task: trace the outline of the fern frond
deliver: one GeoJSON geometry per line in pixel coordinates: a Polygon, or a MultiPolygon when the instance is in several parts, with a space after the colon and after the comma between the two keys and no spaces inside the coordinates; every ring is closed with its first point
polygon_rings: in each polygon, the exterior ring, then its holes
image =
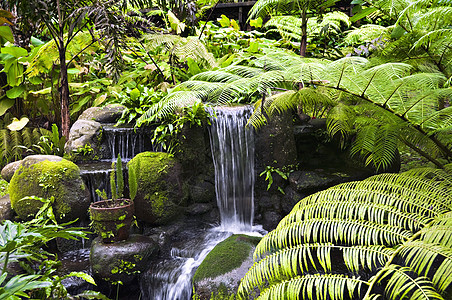
{"type": "Polygon", "coordinates": [[[33,134],[33,129],[29,127],[25,127],[21,132],[22,132],[22,141],[24,146],[28,148],[31,148],[34,143],[33,134]]]}
{"type": "Polygon", "coordinates": [[[257,299],[262,300],[293,299],[325,300],[333,298],[338,299],[342,299],[344,294],[348,295],[352,300],[355,295],[360,296],[362,287],[367,285],[367,282],[355,277],[348,277],[340,275],[324,274],[316,274],[297,277],[271,286],[263,291],[257,299]]]}
{"type": "Polygon", "coordinates": [[[12,155],[12,150],[11,141],[10,137],[9,130],[5,129],[1,129],[3,130],[0,130],[0,143],[1,151],[2,151],[1,155],[4,161],[8,163],[11,161],[12,155]]]}
{"type": "Polygon", "coordinates": [[[388,34],[391,28],[386,27],[374,24],[365,24],[361,26],[348,32],[344,40],[344,42],[350,45],[354,45],[366,43],[376,39],[380,37],[384,37],[388,36],[388,34]]]}
{"type": "Polygon", "coordinates": [[[11,131],[10,134],[11,140],[10,138],[11,144],[11,153],[14,160],[20,160],[22,157],[22,149],[18,146],[22,146],[22,134],[18,131],[11,131]]]}
{"type": "Polygon", "coordinates": [[[374,224],[367,221],[335,219],[311,219],[297,222],[293,222],[283,227],[278,228],[266,235],[257,246],[254,255],[254,259],[256,260],[270,251],[291,247],[304,243],[335,243],[349,245],[397,245],[410,238],[412,234],[402,228],[395,226],[374,224]]]}
{"type": "Polygon", "coordinates": [[[407,267],[400,267],[396,265],[391,265],[383,270],[383,276],[379,281],[388,280],[385,291],[389,298],[390,299],[398,300],[407,299],[417,300],[424,299],[426,300],[431,299],[444,299],[434,288],[431,281],[424,277],[413,278],[410,275],[411,269],[407,267]]]}
{"type": "Polygon", "coordinates": [[[448,286],[449,287],[452,282],[452,250],[444,246],[426,243],[423,241],[415,241],[402,245],[399,251],[404,260],[406,265],[410,265],[413,270],[420,276],[427,276],[430,272],[435,271],[432,281],[434,286],[439,292],[444,292],[448,286]],[[440,262],[439,268],[437,265],[439,260],[440,262]]]}

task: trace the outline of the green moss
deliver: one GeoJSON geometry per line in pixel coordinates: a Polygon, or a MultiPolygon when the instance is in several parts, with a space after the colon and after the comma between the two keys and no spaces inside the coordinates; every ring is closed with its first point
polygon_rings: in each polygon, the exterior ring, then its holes
{"type": "Polygon", "coordinates": [[[12,178],[10,183],[9,190],[12,208],[18,213],[20,217],[25,218],[35,214],[43,204],[39,201],[33,200],[22,200],[23,197],[30,196],[37,196],[43,198],[49,198],[53,196],[55,199],[55,206],[58,216],[62,217],[71,211],[70,206],[65,203],[64,198],[70,196],[63,182],[70,182],[76,180],[79,176],[80,171],[76,164],[64,159],[58,162],[50,161],[39,162],[28,167],[20,166],[12,178]]]}
{"type": "Polygon", "coordinates": [[[259,242],[260,238],[258,237],[253,237],[240,234],[236,235],[233,235],[221,242],[208,254],[195,273],[193,280],[196,282],[206,278],[213,278],[229,272],[239,267],[249,256],[253,246],[254,246],[259,242]]]}
{"type": "Polygon", "coordinates": [[[137,218],[150,223],[159,224],[163,224],[171,221],[180,211],[179,205],[182,197],[180,195],[177,176],[177,169],[176,167],[177,161],[171,154],[158,152],[143,152],[134,157],[128,164],[128,168],[135,173],[137,184],[137,191],[135,199],[135,209],[137,218]]]}

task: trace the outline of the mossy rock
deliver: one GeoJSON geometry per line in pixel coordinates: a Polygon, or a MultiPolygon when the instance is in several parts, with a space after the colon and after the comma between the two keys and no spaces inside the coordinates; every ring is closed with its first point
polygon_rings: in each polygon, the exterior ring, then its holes
{"type": "Polygon", "coordinates": [[[135,214],[138,219],[154,225],[159,225],[166,224],[177,219],[183,210],[180,206],[183,202],[183,198],[181,178],[181,168],[179,163],[171,154],[159,152],[143,152],[134,157],[128,164],[128,168],[135,169],[137,184],[137,193],[134,200],[135,206],[135,214]]]}
{"type": "Polygon", "coordinates": [[[217,294],[231,295],[236,294],[240,280],[246,273],[253,263],[252,254],[256,246],[261,238],[240,234],[236,234],[219,243],[206,257],[198,268],[193,278],[196,293],[200,299],[209,299],[211,295],[219,295],[217,294]]]}
{"type": "Polygon", "coordinates": [[[62,221],[67,221],[86,217],[88,208],[90,204],[90,195],[85,186],[80,176],[80,170],[77,165],[65,159],[55,156],[48,156],[34,155],[25,158],[14,174],[9,185],[9,190],[12,208],[22,220],[28,219],[36,214],[42,205],[41,201],[30,199],[22,199],[28,196],[35,196],[48,199],[54,197],[53,207],[57,220],[62,221]]]}

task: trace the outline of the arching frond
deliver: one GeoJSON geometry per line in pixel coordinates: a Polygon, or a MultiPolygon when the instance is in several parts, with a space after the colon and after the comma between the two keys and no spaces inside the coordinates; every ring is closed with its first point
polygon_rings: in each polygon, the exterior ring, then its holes
{"type": "Polygon", "coordinates": [[[316,275],[310,275],[302,276],[273,285],[267,289],[265,289],[257,299],[261,300],[288,299],[299,299],[324,300],[333,298],[338,299],[343,299],[343,295],[345,294],[352,298],[356,295],[359,296],[361,293],[361,289],[368,283],[355,277],[348,277],[340,275],[324,274],[318,274],[316,275]]]}
{"type": "Polygon", "coordinates": [[[353,299],[382,299],[382,290],[387,299],[443,299],[450,291],[452,284],[452,200],[450,194],[452,172],[448,169],[437,170],[431,168],[399,174],[381,174],[359,182],[344,183],[302,199],[280,223],[276,229],[265,236],[256,247],[254,255],[255,264],[241,281],[238,296],[245,300],[256,287],[261,290],[260,297],[266,299],[329,299],[342,299],[346,295],[353,299]],[[345,272],[344,267],[353,274],[365,274],[362,279],[332,275],[345,272]]]}
{"type": "Polygon", "coordinates": [[[396,265],[391,265],[384,269],[382,277],[380,281],[384,280],[388,280],[386,287],[386,293],[389,297],[389,299],[397,300],[408,299],[418,300],[423,299],[444,299],[434,288],[431,281],[424,277],[413,278],[409,273],[413,270],[407,267],[400,267],[396,265]]]}
{"type": "Polygon", "coordinates": [[[388,34],[391,28],[385,27],[380,25],[372,24],[365,24],[361,26],[348,32],[344,40],[346,44],[354,45],[361,44],[372,41],[381,37],[386,37],[388,34]]]}

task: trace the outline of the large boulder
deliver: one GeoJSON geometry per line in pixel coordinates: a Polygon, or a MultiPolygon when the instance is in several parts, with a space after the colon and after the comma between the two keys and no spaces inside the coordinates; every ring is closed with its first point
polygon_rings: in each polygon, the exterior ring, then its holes
{"type": "Polygon", "coordinates": [[[1,171],[1,176],[5,181],[10,182],[11,179],[15,172],[19,167],[21,163],[21,161],[17,161],[7,164],[1,171]]]}
{"type": "Polygon", "coordinates": [[[11,203],[9,195],[8,194],[0,198],[0,222],[6,220],[12,220],[13,216],[13,212],[11,208],[11,203]]]}
{"type": "Polygon", "coordinates": [[[86,110],[79,116],[78,120],[84,120],[95,121],[101,123],[116,123],[121,116],[125,108],[124,106],[120,105],[113,105],[111,104],[104,107],[91,107],[86,110]]]}
{"type": "Polygon", "coordinates": [[[131,235],[128,240],[114,243],[104,244],[99,236],[92,242],[90,254],[90,260],[91,268],[96,279],[114,283],[120,281],[124,284],[127,284],[134,280],[138,274],[148,269],[150,262],[157,254],[159,249],[157,244],[149,237],[142,235],[131,235]]]}
{"type": "Polygon", "coordinates": [[[241,234],[231,236],[217,245],[206,257],[198,268],[193,278],[196,295],[202,300],[211,298],[211,295],[225,297],[221,299],[229,299],[229,296],[236,293],[241,279],[253,264],[253,260],[252,256],[256,245],[260,241],[260,237],[254,237],[241,234]]]}
{"type": "Polygon", "coordinates": [[[35,215],[43,204],[41,201],[30,198],[22,199],[28,196],[35,196],[47,199],[54,197],[53,207],[57,220],[63,221],[67,221],[86,217],[88,208],[90,204],[90,194],[80,176],[80,170],[77,165],[67,160],[57,156],[39,155],[32,155],[23,159],[19,167],[12,178],[9,186],[9,190],[12,208],[21,219],[27,219],[35,215]]]}
{"type": "Polygon", "coordinates": [[[83,158],[81,156],[86,159],[93,159],[100,154],[101,138],[102,127],[100,123],[95,121],[89,120],[82,120],[78,119],[72,126],[69,134],[69,138],[65,145],[65,152],[72,155],[78,155],[77,159],[83,158]],[[85,151],[81,151],[82,148],[85,151]]]}
{"type": "Polygon", "coordinates": [[[159,225],[166,224],[176,219],[182,211],[180,205],[184,202],[182,190],[181,175],[181,168],[179,163],[171,154],[159,152],[143,152],[134,157],[128,164],[128,168],[132,168],[135,170],[137,183],[137,193],[134,200],[135,206],[135,214],[138,219],[154,225],[159,225]]]}

